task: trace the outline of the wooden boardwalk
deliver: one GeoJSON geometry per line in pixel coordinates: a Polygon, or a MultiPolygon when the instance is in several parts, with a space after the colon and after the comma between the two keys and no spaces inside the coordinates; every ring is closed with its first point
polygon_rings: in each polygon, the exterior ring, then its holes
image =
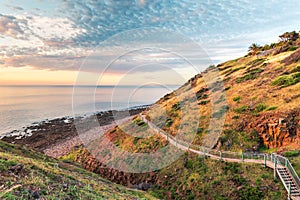
{"type": "MultiPolygon", "coordinates": [[[[203,156],[207,156],[213,159],[220,160],[227,162],[246,163],[254,163],[264,165],[274,170],[274,178],[276,178],[276,174],[279,177],[288,193],[288,199],[296,200],[300,200],[300,181],[298,176],[292,167],[287,158],[274,154],[271,155],[267,154],[253,154],[252,156],[257,159],[243,158],[248,156],[241,153],[240,157],[233,158],[227,157],[220,151],[218,156],[215,150],[213,155],[210,151],[200,146],[196,149],[203,149],[203,151],[194,149],[190,147],[191,145],[183,141],[181,141],[165,132],[148,120],[146,118],[144,115],[140,114],[141,119],[148,124],[149,127],[158,133],[167,140],[171,144],[182,150],[192,152],[203,156]]],[[[232,154],[236,156],[237,154],[232,152],[232,154]]],[[[198,146],[193,145],[194,148],[198,146]]]]}

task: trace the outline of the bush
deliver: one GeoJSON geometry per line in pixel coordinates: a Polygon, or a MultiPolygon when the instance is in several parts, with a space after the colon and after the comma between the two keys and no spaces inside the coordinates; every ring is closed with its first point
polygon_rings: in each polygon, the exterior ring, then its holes
{"type": "Polygon", "coordinates": [[[297,151],[293,151],[285,152],[285,156],[288,157],[294,157],[299,155],[299,151],[295,150],[297,151]]]}
{"type": "Polygon", "coordinates": [[[202,134],[204,130],[204,128],[200,127],[197,129],[197,134],[202,134]]]}
{"type": "Polygon", "coordinates": [[[290,51],[294,51],[298,49],[298,47],[294,46],[292,47],[291,47],[287,50],[290,51]]]}
{"type": "Polygon", "coordinates": [[[293,73],[289,75],[285,75],[277,77],[274,81],[272,81],[271,85],[276,86],[287,87],[293,85],[294,85],[300,82],[300,72],[295,72],[297,73],[293,73]]]}
{"type": "Polygon", "coordinates": [[[172,106],[172,110],[175,111],[179,110],[180,108],[181,110],[181,105],[179,101],[178,103],[177,103],[172,106]]]}
{"type": "Polygon", "coordinates": [[[238,192],[240,200],[241,199],[246,199],[257,200],[261,200],[263,197],[264,196],[262,191],[257,187],[255,187],[247,186],[245,189],[241,190],[238,192]]]}
{"type": "Polygon", "coordinates": [[[295,68],[291,70],[291,73],[300,72],[300,66],[299,66],[295,67],[295,68]]]}
{"type": "Polygon", "coordinates": [[[206,101],[202,101],[197,104],[201,105],[205,105],[209,103],[211,101],[208,100],[204,100],[206,101]]]}
{"type": "Polygon", "coordinates": [[[252,80],[257,78],[259,74],[260,74],[265,70],[260,68],[259,68],[256,68],[249,70],[244,76],[236,79],[236,82],[239,83],[249,80],[252,80]]]}
{"type": "Polygon", "coordinates": [[[266,110],[266,111],[270,111],[275,110],[279,107],[276,106],[270,106],[272,107],[268,107],[266,110]]]}
{"type": "Polygon", "coordinates": [[[238,102],[239,103],[241,99],[241,97],[239,96],[235,97],[233,99],[234,102],[238,102]]]}
{"type": "Polygon", "coordinates": [[[229,86],[225,88],[225,91],[227,91],[231,89],[231,87],[229,86]]]}
{"type": "Polygon", "coordinates": [[[242,106],[233,110],[235,111],[233,112],[240,113],[244,113],[246,110],[247,112],[248,106],[242,106]]]}
{"type": "Polygon", "coordinates": [[[261,112],[265,110],[267,107],[265,104],[258,104],[256,107],[255,111],[257,112],[261,112]]]}
{"type": "Polygon", "coordinates": [[[164,124],[168,127],[171,127],[172,123],[173,125],[173,120],[170,118],[169,117],[166,121],[166,124],[164,124]]]}
{"type": "Polygon", "coordinates": [[[239,116],[233,116],[232,119],[239,119],[239,116]]]}

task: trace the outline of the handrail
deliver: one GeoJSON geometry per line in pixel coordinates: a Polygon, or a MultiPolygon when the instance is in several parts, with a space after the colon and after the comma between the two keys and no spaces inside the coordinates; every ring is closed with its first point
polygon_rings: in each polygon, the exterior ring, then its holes
{"type": "Polygon", "coordinates": [[[284,163],[280,162],[280,160],[278,161],[287,168],[294,180],[298,188],[300,189],[300,180],[298,175],[294,169],[288,158],[282,156],[277,154],[275,154],[277,158],[278,159],[284,160],[284,163]]]}
{"type": "MultiPolygon", "coordinates": [[[[150,128],[156,131],[161,135],[166,138],[168,142],[175,144],[176,146],[181,145],[184,149],[203,155],[208,156],[212,158],[218,158],[221,160],[225,159],[228,161],[235,162],[239,161],[257,163],[257,161],[262,161],[266,166],[268,161],[274,163],[279,164],[287,169],[294,180],[299,190],[300,190],[300,180],[298,175],[290,162],[286,157],[273,153],[274,154],[251,153],[247,152],[243,153],[233,152],[219,151],[202,146],[197,145],[188,143],[177,138],[162,130],[155,125],[151,122],[147,120],[145,116],[140,114],[142,120],[146,122],[150,128]]],[[[283,180],[281,180],[288,191],[288,189],[283,180]]],[[[275,166],[274,170],[278,172],[275,166]]]]}

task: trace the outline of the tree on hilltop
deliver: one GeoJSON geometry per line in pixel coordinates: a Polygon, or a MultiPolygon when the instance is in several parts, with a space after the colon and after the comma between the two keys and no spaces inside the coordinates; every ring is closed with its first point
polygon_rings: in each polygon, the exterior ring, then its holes
{"type": "Polygon", "coordinates": [[[253,55],[256,55],[259,50],[260,50],[261,46],[255,43],[254,43],[249,47],[248,51],[253,55]]]}
{"type": "Polygon", "coordinates": [[[291,32],[287,32],[279,36],[281,40],[285,42],[286,41],[294,41],[298,39],[299,37],[299,33],[298,33],[295,31],[291,32]]]}

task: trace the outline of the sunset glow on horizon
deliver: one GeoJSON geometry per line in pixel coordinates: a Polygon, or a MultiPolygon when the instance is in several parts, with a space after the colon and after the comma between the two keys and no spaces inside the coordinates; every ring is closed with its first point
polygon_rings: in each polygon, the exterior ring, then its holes
{"type": "MultiPolygon", "coordinates": [[[[120,49],[130,45],[133,40],[136,48],[147,47],[160,42],[160,38],[165,38],[165,34],[159,35],[155,38],[147,38],[151,31],[146,28],[154,28],[171,31],[190,39],[197,44],[206,52],[211,62],[195,62],[202,71],[211,64],[217,64],[246,54],[249,46],[254,42],[262,45],[278,41],[278,35],[286,31],[296,30],[300,27],[299,14],[296,0],[291,0],[284,2],[278,0],[270,1],[248,0],[223,2],[210,0],[201,2],[187,1],[147,1],[143,0],[131,1],[104,1],[99,2],[89,1],[85,2],[68,0],[62,1],[47,1],[29,0],[25,2],[10,0],[0,1],[0,85],[72,85],[76,83],[78,72],[86,73],[87,79],[86,84],[90,83],[87,77],[101,77],[101,73],[110,62],[122,55],[120,49]],[[131,38],[125,37],[121,40],[117,40],[119,34],[134,30],[145,30],[139,35],[130,34],[131,38]],[[87,67],[81,70],[82,65],[95,49],[101,50],[99,54],[94,54],[90,59],[87,67]],[[138,44],[142,38],[146,38],[144,44],[138,44]]],[[[104,85],[127,84],[131,85],[138,84],[144,80],[148,82],[161,82],[165,84],[182,84],[198,72],[189,69],[174,57],[163,53],[147,52],[141,51],[142,54],[137,55],[133,54],[125,58],[120,58],[113,71],[108,71],[99,83],[104,85]],[[127,73],[134,67],[155,62],[171,68],[167,70],[156,66],[151,69],[142,69],[135,72],[127,73]],[[184,80],[176,80],[172,78],[165,79],[175,68],[178,73],[184,73],[184,80]],[[131,78],[124,82],[120,83],[125,74],[131,78]]],[[[186,41],[169,37],[164,49],[171,47],[174,52],[180,55],[182,51],[181,46],[193,58],[201,60],[195,53],[196,50],[186,47],[186,41]]]]}

